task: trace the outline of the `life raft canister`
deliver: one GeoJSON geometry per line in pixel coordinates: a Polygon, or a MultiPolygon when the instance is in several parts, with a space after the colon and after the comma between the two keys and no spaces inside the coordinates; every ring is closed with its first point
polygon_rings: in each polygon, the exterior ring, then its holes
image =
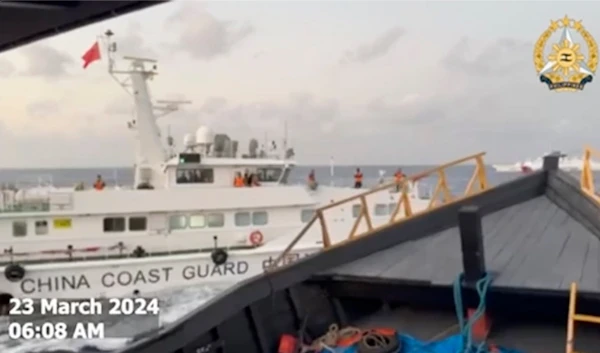
{"type": "Polygon", "coordinates": [[[26,272],[24,267],[18,264],[10,264],[6,266],[4,271],[5,277],[8,281],[13,282],[17,282],[23,279],[24,277],[26,272]]]}
{"type": "Polygon", "coordinates": [[[263,235],[261,232],[257,230],[258,231],[253,231],[249,236],[250,243],[255,246],[261,245],[264,239],[263,235]]]}
{"type": "Polygon", "coordinates": [[[212,250],[211,257],[211,258],[214,264],[218,266],[223,264],[227,262],[228,257],[228,253],[223,249],[218,249],[212,250]]]}

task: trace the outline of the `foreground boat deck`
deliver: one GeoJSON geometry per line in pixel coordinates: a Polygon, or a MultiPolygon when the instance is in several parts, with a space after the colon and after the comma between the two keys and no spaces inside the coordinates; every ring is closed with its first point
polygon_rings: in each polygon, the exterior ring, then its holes
{"type": "MultiPolygon", "coordinates": [[[[488,270],[494,277],[493,286],[519,289],[568,290],[571,282],[579,282],[579,290],[600,293],[600,246],[599,234],[595,234],[544,195],[485,216],[482,220],[484,240],[484,255],[488,270]]],[[[333,276],[332,280],[353,278],[366,280],[407,281],[420,281],[435,285],[452,285],[458,273],[463,271],[461,244],[459,227],[456,226],[424,238],[395,246],[333,269],[322,272],[323,276],[333,276]]]]}
{"type": "MultiPolygon", "coordinates": [[[[411,333],[412,336],[425,341],[433,341],[459,333],[456,317],[453,313],[441,311],[401,307],[388,311],[381,311],[362,320],[357,320],[354,325],[367,328],[386,327],[394,328],[401,332],[411,333]]],[[[492,333],[487,341],[504,347],[519,350],[523,352],[540,353],[565,353],[566,328],[565,324],[543,324],[539,322],[509,322],[495,321],[492,333]]],[[[596,352],[600,343],[600,336],[597,327],[582,326],[577,329],[576,346],[576,351],[589,352],[596,352]]]]}

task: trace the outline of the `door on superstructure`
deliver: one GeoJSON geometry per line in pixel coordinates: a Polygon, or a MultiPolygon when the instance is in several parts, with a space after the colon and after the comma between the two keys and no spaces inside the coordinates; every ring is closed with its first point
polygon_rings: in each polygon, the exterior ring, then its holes
{"type": "Polygon", "coordinates": [[[148,231],[150,235],[166,235],[168,232],[167,216],[164,214],[150,214],[148,221],[148,231]]]}

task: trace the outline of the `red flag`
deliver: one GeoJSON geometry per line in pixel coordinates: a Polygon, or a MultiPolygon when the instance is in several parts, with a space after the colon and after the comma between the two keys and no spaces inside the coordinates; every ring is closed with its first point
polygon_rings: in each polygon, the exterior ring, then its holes
{"type": "Polygon", "coordinates": [[[83,67],[84,69],[88,67],[88,65],[95,61],[100,60],[101,57],[99,43],[95,42],[91,48],[87,51],[85,53],[82,57],[84,61],[83,67]]]}

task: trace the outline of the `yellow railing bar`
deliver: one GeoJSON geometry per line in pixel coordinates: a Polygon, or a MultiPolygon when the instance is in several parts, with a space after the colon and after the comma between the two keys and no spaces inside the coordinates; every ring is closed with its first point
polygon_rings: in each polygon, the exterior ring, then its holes
{"type": "Polygon", "coordinates": [[[566,349],[566,353],[576,353],[573,349],[574,344],[575,324],[577,322],[584,322],[596,324],[600,324],[600,317],[598,316],[579,314],[576,313],[576,306],[577,286],[576,282],[572,282],[570,288],[570,293],[568,314],[567,331],[566,349]]]}
{"type": "Polygon", "coordinates": [[[428,211],[433,208],[449,203],[458,201],[488,189],[489,185],[487,179],[483,157],[486,152],[480,152],[427,170],[407,177],[400,181],[396,181],[379,186],[359,194],[328,204],[317,209],[313,217],[278,257],[272,262],[271,269],[275,268],[307,232],[318,219],[320,224],[322,237],[323,248],[327,249],[351,241],[355,238],[368,235],[375,231],[428,211]],[[360,201],[360,211],[349,233],[347,239],[337,244],[332,244],[324,214],[326,210],[356,201],[360,201]],[[401,194],[388,222],[378,227],[374,227],[372,221],[366,197],[370,195],[391,188],[398,189],[401,194]],[[413,212],[409,195],[409,184],[434,174],[438,174],[438,181],[434,192],[431,196],[431,202],[427,208],[416,213],[413,212]],[[452,195],[446,178],[446,169],[469,161],[475,160],[475,169],[464,193],[458,196],[452,195]],[[357,234],[358,227],[364,218],[367,230],[361,234],[357,234]],[[404,218],[397,219],[399,212],[404,207],[404,218]],[[441,195],[442,203],[437,202],[441,195]]]}
{"type": "Polygon", "coordinates": [[[591,165],[592,157],[600,157],[600,152],[595,150],[587,145],[584,150],[582,170],[580,180],[580,184],[582,191],[595,201],[600,203],[600,196],[596,194],[595,187],[593,171],[591,165]]]}

